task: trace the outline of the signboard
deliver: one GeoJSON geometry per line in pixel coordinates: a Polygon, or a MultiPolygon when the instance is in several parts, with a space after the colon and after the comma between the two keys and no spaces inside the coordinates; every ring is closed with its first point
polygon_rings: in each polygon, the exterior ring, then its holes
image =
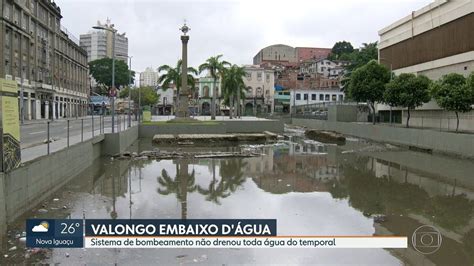
{"type": "Polygon", "coordinates": [[[1,136],[0,140],[1,144],[1,168],[2,172],[9,172],[19,166],[21,162],[20,133],[19,118],[18,95],[17,85],[16,81],[0,79],[0,117],[1,121],[0,126],[1,136]]]}
{"type": "Polygon", "coordinates": [[[109,91],[109,96],[112,97],[116,97],[117,95],[117,89],[114,87],[112,87],[109,91]]]}
{"type": "Polygon", "coordinates": [[[146,122],[150,122],[151,120],[151,112],[149,111],[143,111],[143,121],[146,122]]]}

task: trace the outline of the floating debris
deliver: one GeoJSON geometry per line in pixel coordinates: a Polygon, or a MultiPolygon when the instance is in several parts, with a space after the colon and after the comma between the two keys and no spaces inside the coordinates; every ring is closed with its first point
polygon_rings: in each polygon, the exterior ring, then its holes
{"type": "Polygon", "coordinates": [[[343,144],[345,143],[346,139],[342,134],[335,132],[331,131],[313,130],[306,130],[305,132],[305,136],[310,139],[318,141],[324,143],[330,143],[343,144]]]}
{"type": "Polygon", "coordinates": [[[152,159],[164,159],[187,158],[218,158],[241,157],[255,157],[262,156],[263,154],[248,150],[246,150],[239,152],[185,152],[176,150],[178,151],[167,152],[155,151],[147,151],[140,153],[140,157],[135,157],[131,154],[126,152],[114,156],[118,159],[124,160],[133,159],[137,160],[152,159]]]}

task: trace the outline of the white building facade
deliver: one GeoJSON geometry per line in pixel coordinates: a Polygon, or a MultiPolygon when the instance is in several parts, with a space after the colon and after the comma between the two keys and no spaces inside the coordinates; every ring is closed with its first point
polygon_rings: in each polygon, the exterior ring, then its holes
{"type": "MultiPolygon", "coordinates": [[[[88,62],[108,57],[108,58],[112,58],[112,53],[113,33],[109,31],[101,30],[95,30],[85,34],[80,34],[80,46],[87,51],[88,57],[88,62]]],[[[128,63],[128,39],[125,33],[115,33],[115,51],[116,59],[124,61],[126,63],[128,63]]],[[[105,26],[111,25],[108,19],[105,26]]]]}
{"type": "Polygon", "coordinates": [[[291,90],[290,95],[290,105],[295,106],[313,104],[332,102],[343,102],[345,96],[343,91],[337,90],[310,89],[294,89],[296,90],[291,90]]]}
{"type": "Polygon", "coordinates": [[[153,68],[149,67],[147,67],[144,71],[140,73],[140,86],[143,86],[156,87],[159,85],[158,82],[159,75],[158,72],[154,71],[153,68]]]}

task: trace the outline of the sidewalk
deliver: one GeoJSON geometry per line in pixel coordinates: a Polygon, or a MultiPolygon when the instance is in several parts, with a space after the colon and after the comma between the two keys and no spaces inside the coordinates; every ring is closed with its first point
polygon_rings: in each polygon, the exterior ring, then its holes
{"type": "MultiPolygon", "coordinates": [[[[24,163],[35,159],[42,156],[47,155],[47,143],[21,149],[21,162],[24,163]]],[[[67,138],[62,138],[50,143],[50,153],[51,153],[67,148],[67,138]]],[[[102,135],[99,128],[96,130],[94,130],[94,134],[92,137],[92,131],[84,132],[83,139],[85,141],[89,140],[95,137],[102,135]]],[[[76,144],[81,142],[81,134],[77,134],[69,137],[69,146],[76,144]]],[[[112,128],[110,127],[104,128],[104,133],[112,133],[112,128]]],[[[116,132],[120,132],[124,130],[123,123],[120,128],[116,127],[116,132]]],[[[136,126],[138,125],[137,121],[132,121],[132,126],[136,126]]]]}

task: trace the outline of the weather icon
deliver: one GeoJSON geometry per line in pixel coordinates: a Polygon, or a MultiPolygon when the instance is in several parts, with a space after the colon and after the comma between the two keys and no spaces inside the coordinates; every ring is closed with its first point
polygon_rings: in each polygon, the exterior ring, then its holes
{"type": "Polygon", "coordinates": [[[32,228],[32,232],[48,232],[49,224],[47,221],[43,221],[38,225],[37,225],[32,228]]]}

